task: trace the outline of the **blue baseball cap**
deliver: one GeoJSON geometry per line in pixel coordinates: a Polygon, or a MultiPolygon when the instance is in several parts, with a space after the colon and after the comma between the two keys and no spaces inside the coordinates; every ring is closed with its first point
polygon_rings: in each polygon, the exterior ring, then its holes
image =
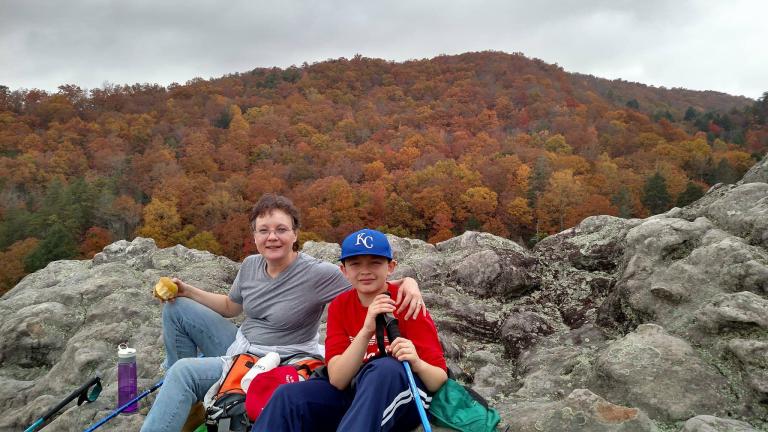
{"type": "Polygon", "coordinates": [[[386,236],[379,231],[365,228],[351,234],[344,239],[341,246],[341,261],[353,256],[364,255],[373,255],[385,257],[390,260],[393,259],[391,247],[386,236]]]}

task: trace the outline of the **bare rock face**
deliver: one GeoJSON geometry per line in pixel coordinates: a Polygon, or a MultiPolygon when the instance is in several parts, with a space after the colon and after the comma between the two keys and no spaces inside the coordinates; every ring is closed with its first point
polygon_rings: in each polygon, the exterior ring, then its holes
{"type": "Polygon", "coordinates": [[[764,159],[756,164],[751,168],[747,172],[739,183],[741,184],[748,183],[768,183],[768,158],[764,158],[764,159]]]}
{"type": "Polygon", "coordinates": [[[534,345],[542,336],[546,336],[554,332],[554,330],[544,317],[534,312],[526,311],[521,312],[514,312],[509,315],[502,326],[500,333],[501,338],[504,345],[506,355],[512,358],[517,358],[522,351],[534,345]]]}
{"type": "Polygon", "coordinates": [[[730,405],[727,397],[729,390],[727,381],[715,368],[703,362],[690,344],[665,332],[660,326],[653,324],[643,324],[630,334],[611,343],[598,354],[596,367],[597,371],[594,386],[610,400],[640,407],[653,418],[676,421],[687,419],[701,412],[718,413],[730,405]]]}
{"type": "MultiPolygon", "coordinates": [[[[152,297],[151,290],[159,277],[165,275],[177,276],[197,286],[225,293],[237,273],[237,264],[225,258],[179,246],[159,250],[152,240],[137,238],[133,242],[121,241],[108,246],[91,261],[58,261],[25,278],[0,300],[0,331],[4,335],[0,342],[0,405],[7,414],[0,419],[0,430],[22,430],[68,394],[95,375],[101,376],[104,384],[102,395],[95,403],[69,409],[44,430],[81,430],[116,407],[116,351],[118,343],[127,342],[138,350],[138,377],[141,390],[148,387],[163,376],[160,368],[163,358],[160,321],[161,307],[152,297]]],[[[144,415],[138,414],[131,416],[120,416],[107,425],[106,430],[138,430],[144,415]]]]}
{"type": "Polygon", "coordinates": [[[748,424],[748,423],[736,420],[718,418],[713,416],[703,415],[692,418],[685,422],[685,424],[681,432],[757,432],[759,431],[748,424]]]}
{"type": "Polygon", "coordinates": [[[704,215],[715,222],[723,229],[736,236],[744,238],[750,243],[764,247],[768,246],[768,183],[747,183],[730,190],[727,195],[706,207],[704,215]]]}
{"type": "MultiPolygon", "coordinates": [[[[429,311],[436,323],[451,373],[488,399],[502,416],[503,426],[516,431],[678,431],[689,432],[768,430],[768,157],[734,185],[717,185],[696,203],[645,219],[622,219],[609,216],[591,216],[574,227],[542,240],[532,251],[512,241],[484,233],[468,232],[434,246],[419,240],[388,236],[399,264],[394,277],[412,276],[419,281],[429,311]]],[[[239,266],[230,260],[179,246],[159,250],[152,240],[139,238],[111,244],[89,261],[58,261],[27,277],[0,299],[0,376],[0,431],[20,430],[93,375],[101,375],[106,387],[94,404],[67,407],[44,430],[82,430],[116,406],[116,346],[123,341],[139,349],[139,388],[145,389],[162,377],[161,307],[149,294],[159,276],[177,276],[208,291],[227,292],[239,266]]],[[[116,417],[101,430],[138,430],[153,399],[149,396],[136,415],[116,417]]],[[[307,242],[304,252],[337,264],[339,244],[307,242]]]]}
{"type": "Polygon", "coordinates": [[[520,375],[521,387],[514,395],[527,399],[559,399],[569,394],[574,390],[586,388],[594,381],[596,356],[598,352],[606,346],[606,338],[602,330],[592,325],[586,325],[578,329],[561,334],[557,337],[544,338],[532,348],[524,351],[519,358],[517,371],[520,375]]]}
{"type": "Polygon", "coordinates": [[[511,430],[523,432],[554,431],[632,432],[655,432],[659,430],[642,410],[613,404],[586,389],[577,389],[560,401],[536,401],[519,403],[508,412],[504,413],[506,418],[510,419],[511,430]]]}
{"type": "Polygon", "coordinates": [[[512,241],[504,239],[488,234],[469,231],[452,239],[437,244],[437,250],[445,256],[444,264],[449,271],[447,282],[454,283],[482,298],[493,296],[504,298],[516,297],[539,286],[539,281],[534,269],[537,259],[523,248],[512,241]]]}

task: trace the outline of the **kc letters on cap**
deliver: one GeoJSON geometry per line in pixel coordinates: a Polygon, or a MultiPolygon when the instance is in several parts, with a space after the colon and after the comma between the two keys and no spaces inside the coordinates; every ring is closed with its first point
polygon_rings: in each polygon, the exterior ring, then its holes
{"type": "Polygon", "coordinates": [[[379,231],[365,228],[347,236],[342,243],[340,260],[342,261],[350,257],[360,255],[370,255],[383,256],[390,260],[393,258],[391,248],[387,238],[384,234],[379,231]]]}

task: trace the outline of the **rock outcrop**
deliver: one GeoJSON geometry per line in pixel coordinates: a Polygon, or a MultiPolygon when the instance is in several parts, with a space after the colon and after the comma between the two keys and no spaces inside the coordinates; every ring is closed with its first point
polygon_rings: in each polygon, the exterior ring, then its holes
{"type": "MultiPolygon", "coordinates": [[[[607,216],[589,217],[574,227],[544,239],[532,250],[490,234],[471,232],[435,245],[416,240],[390,237],[399,265],[396,275],[417,277],[438,327],[451,372],[490,400],[512,431],[768,431],[768,161],[755,166],[739,184],[714,186],[699,202],[645,219],[623,219],[607,216]]],[[[0,420],[0,430],[20,430],[91,376],[100,374],[106,387],[96,403],[66,409],[45,430],[80,430],[108,413],[116,403],[116,346],[126,340],[139,351],[139,387],[147,388],[162,376],[161,308],[149,292],[160,275],[178,276],[208,290],[226,293],[238,270],[237,262],[180,246],[159,250],[152,240],[139,238],[112,244],[90,261],[58,261],[27,277],[0,300],[0,406],[6,414],[0,420]]],[[[118,416],[102,430],[137,430],[152,398],[144,401],[138,415],[118,416]]],[[[333,262],[340,252],[337,244],[308,242],[304,252],[333,262]]]]}

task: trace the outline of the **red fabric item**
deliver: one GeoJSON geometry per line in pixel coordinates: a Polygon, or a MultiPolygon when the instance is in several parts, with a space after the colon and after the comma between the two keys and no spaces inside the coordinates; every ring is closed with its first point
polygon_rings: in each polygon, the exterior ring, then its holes
{"type": "Polygon", "coordinates": [[[247,415],[251,421],[255,421],[259,416],[274,392],[280,385],[299,382],[299,376],[295,367],[291,366],[280,366],[259,374],[254,378],[249,387],[246,395],[245,404],[247,415]]]}
{"type": "MultiPolygon", "coordinates": [[[[357,292],[354,289],[341,294],[329,305],[327,321],[326,350],[326,364],[336,355],[343,354],[362,327],[367,313],[367,308],[361,305],[357,292]]],[[[413,342],[420,358],[430,364],[448,370],[442,348],[438,339],[436,327],[429,313],[425,316],[420,313],[416,319],[403,320],[395,311],[395,316],[398,320],[399,327],[402,337],[409,339],[413,342]]],[[[379,352],[374,335],[369,341],[363,361],[365,363],[379,352]]],[[[388,283],[388,288],[392,298],[396,300],[398,287],[388,283]]],[[[389,340],[385,335],[385,346],[389,347],[389,340]]]]}

